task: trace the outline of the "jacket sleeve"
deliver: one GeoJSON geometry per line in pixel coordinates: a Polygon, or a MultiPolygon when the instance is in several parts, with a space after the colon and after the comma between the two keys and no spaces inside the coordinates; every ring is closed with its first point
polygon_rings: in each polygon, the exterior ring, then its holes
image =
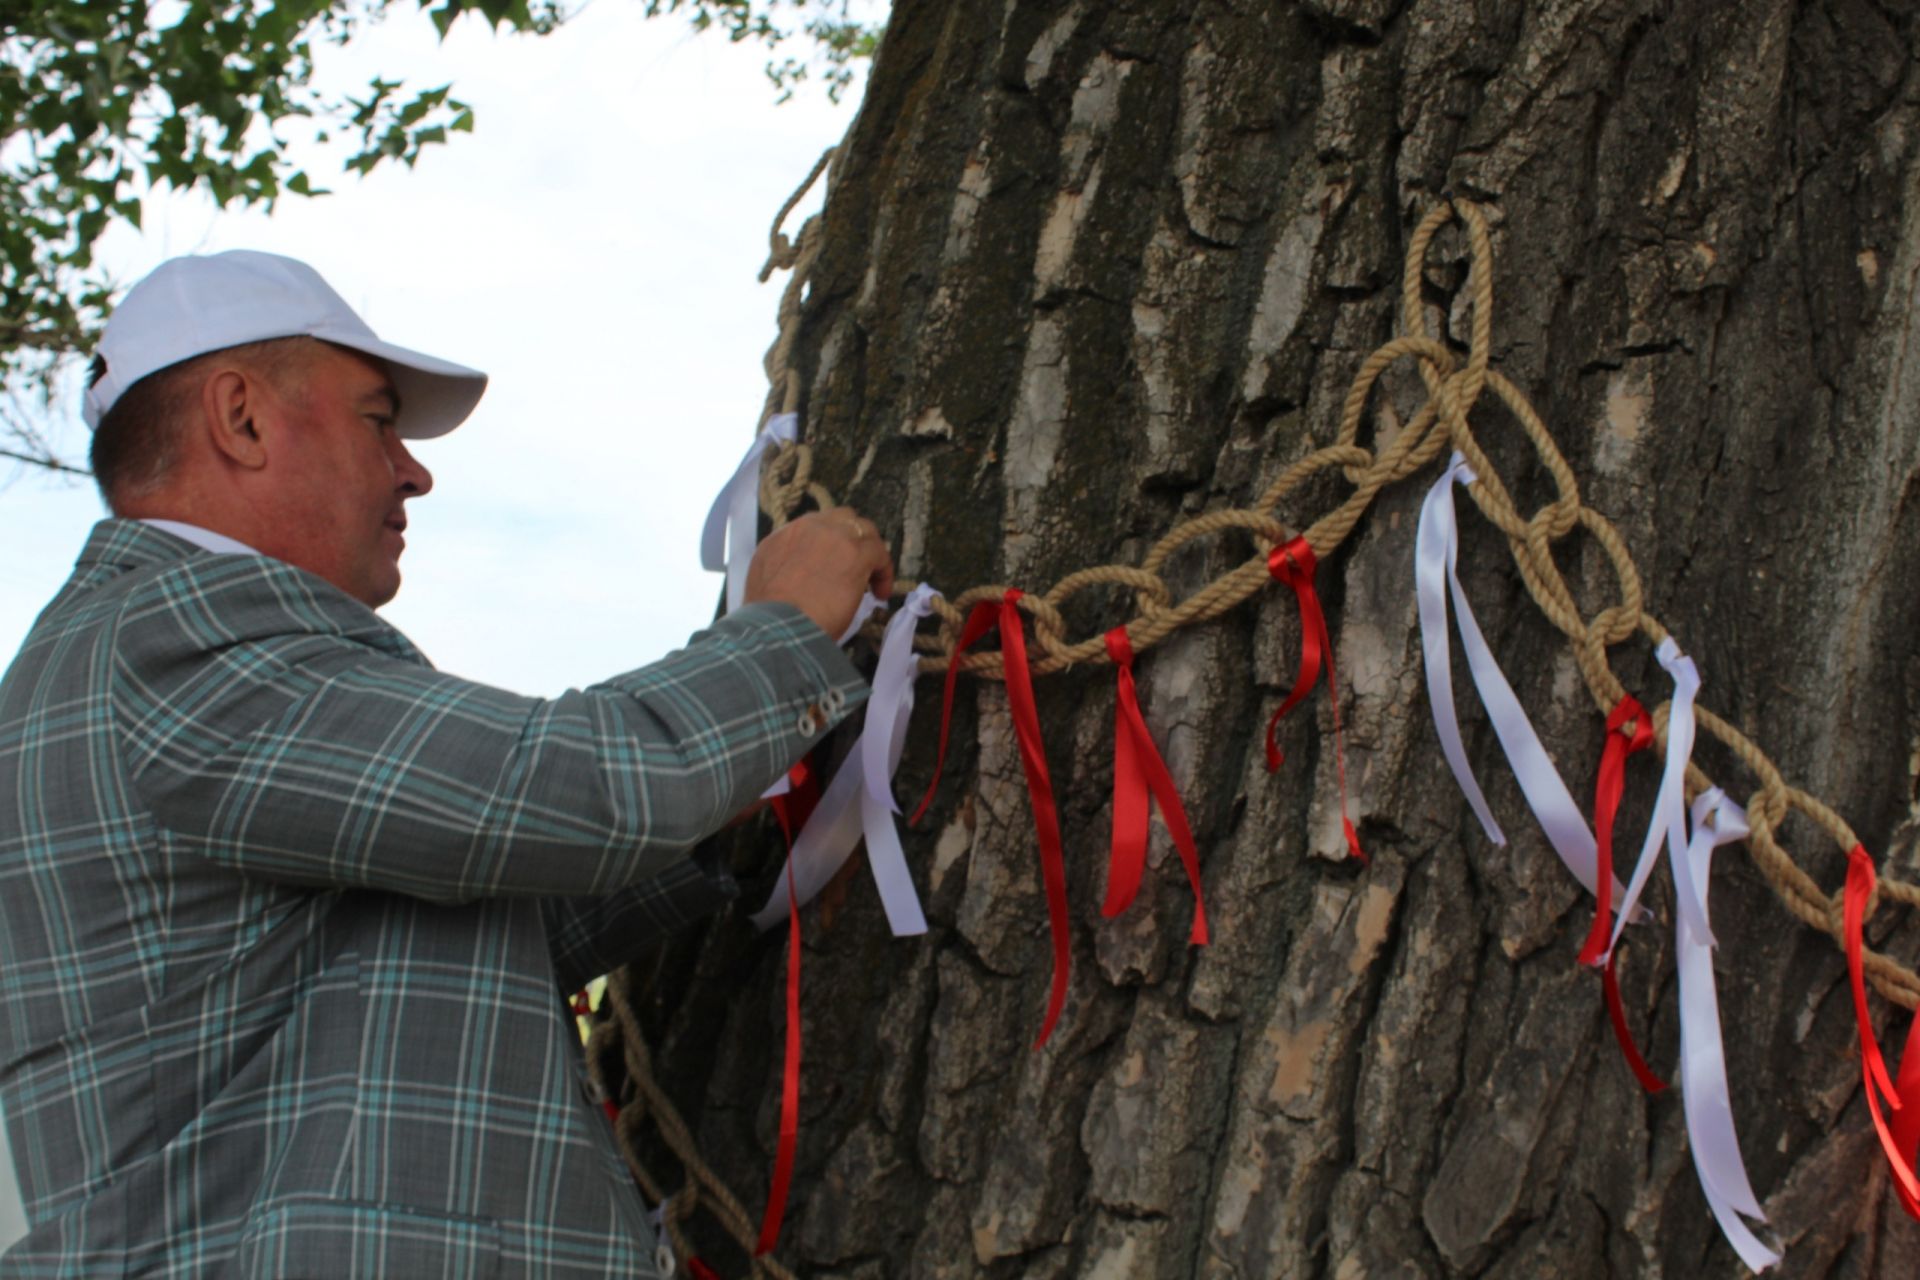
{"type": "Polygon", "coordinates": [[[792,606],[749,605],[729,615],[659,662],[553,699],[530,698],[435,671],[371,611],[303,571],[263,558],[210,556],[166,572],[126,600],[115,635],[114,705],[132,784],[162,827],[187,848],[253,876],[309,885],[375,887],[447,902],[497,895],[606,895],[668,873],[687,874],[686,850],[749,804],[867,691],[865,684],[830,638],[792,606]]]}
{"type": "Polygon", "coordinates": [[[541,908],[559,992],[564,999],[595,978],[611,973],[636,958],[652,943],[718,911],[737,894],[737,886],[715,845],[707,843],[655,878],[612,894],[544,899],[541,908]]]}

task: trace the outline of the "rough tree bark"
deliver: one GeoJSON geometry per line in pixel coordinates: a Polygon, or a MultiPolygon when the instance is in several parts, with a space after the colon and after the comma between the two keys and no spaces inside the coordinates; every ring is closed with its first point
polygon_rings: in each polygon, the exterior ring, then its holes
{"type": "MultiPolygon", "coordinates": [[[[1042,588],[1081,565],[1129,560],[1186,513],[1245,502],[1287,462],[1328,441],[1358,361],[1393,332],[1399,263],[1412,224],[1447,189],[1486,201],[1496,221],[1496,366],[1534,397],[1595,505],[1621,526],[1642,569],[1650,602],[1706,673],[1705,698],[1850,819],[1890,870],[1912,879],[1920,691],[1920,360],[1920,86],[1906,5],[1693,0],[1317,0],[1299,5],[1198,0],[899,0],[831,195],[797,352],[820,478],[889,534],[904,573],[954,591],[987,580],[1042,588]]],[[[1489,845],[1444,769],[1421,684],[1410,562],[1424,475],[1386,494],[1321,575],[1337,647],[1353,802],[1372,867],[1341,860],[1324,693],[1285,728],[1289,765],[1270,778],[1257,739],[1297,660],[1294,603],[1281,587],[1142,659],[1142,698],[1198,829],[1216,942],[1184,946],[1189,893],[1161,828],[1136,909],[1103,920],[1113,694],[1107,667],[1045,678],[1039,695],[1063,816],[1073,908],[1073,993],[1054,1043],[1034,1053],[1050,959],[1032,828],[1001,686],[964,682],[947,776],[925,829],[906,838],[933,932],[893,941],[863,873],[807,918],[805,1087],[799,1173],[782,1255],[804,1275],[846,1277],[1720,1277],[1745,1273],[1709,1219],[1691,1167],[1678,1096],[1644,1097],[1610,1041],[1595,976],[1574,964],[1590,907],[1540,837],[1470,698],[1468,744],[1512,845],[1489,845]]],[[[1713,878],[1721,992],[1741,1142],[1793,1277],[1907,1277],[1920,1267],[1920,1232],[1895,1210],[1864,1114],[1842,956],[1786,913],[1735,845],[1713,878]]],[[[783,947],[732,914],[638,968],[663,1079],[696,1121],[704,1150],[752,1204],[764,1192],[776,1114],[783,947]]],[[[1601,726],[1561,638],[1529,602],[1499,535],[1466,508],[1462,571],[1484,627],[1577,795],[1590,795],[1601,726]]],[[[1637,932],[1622,965],[1628,1009],[1655,1064],[1670,1070],[1678,1038],[1670,932],[1664,926],[1637,932]]],[[[1489,398],[1475,417],[1524,510],[1548,494],[1529,450],[1489,398]]],[[[899,792],[908,797],[930,776],[937,686],[925,680],[899,792]]],[[[1220,537],[1170,567],[1182,592],[1250,553],[1244,538],[1220,537]]],[[[1615,670],[1652,705],[1669,687],[1643,644],[1615,653],[1615,670]]],[[[1845,860],[1803,825],[1786,833],[1820,883],[1838,891],[1845,860]]],[[[1464,242],[1445,233],[1428,274],[1438,304],[1464,279],[1464,242]]],[[[1584,552],[1564,564],[1589,613],[1607,601],[1605,566],[1584,552]]],[[[733,834],[739,865],[767,873],[778,850],[769,828],[733,834]]],[[[1281,512],[1303,526],[1347,491],[1325,476],[1281,512]]],[[[1875,942],[1911,964],[1920,930],[1883,911],[1875,942]]],[[[1119,592],[1077,610],[1075,639],[1128,616],[1119,592]]],[[[1657,767],[1636,762],[1622,832],[1644,820],[1657,767]]],[[[1422,395],[1405,370],[1375,399],[1405,419],[1422,395]]],[[[1706,746],[1707,765],[1743,799],[1753,780],[1706,746]]],[[[1907,1025],[1876,998],[1884,1037],[1907,1025]]]]}

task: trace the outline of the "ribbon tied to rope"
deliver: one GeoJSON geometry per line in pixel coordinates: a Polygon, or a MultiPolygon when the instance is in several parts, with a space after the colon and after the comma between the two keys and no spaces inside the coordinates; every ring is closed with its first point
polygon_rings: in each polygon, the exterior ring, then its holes
{"type": "MultiPolygon", "coordinates": [[[[1687,847],[1684,783],[1696,732],[1695,701],[1701,682],[1697,667],[1668,636],[1657,648],[1656,657],[1673,679],[1675,688],[1669,711],[1665,763],[1652,817],[1632,877],[1621,897],[1619,914],[1612,922],[1605,949],[1596,959],[1603,967],[1603,988],[1614,1033],[1629,1066],[1648,1093],[1660,1093],[1667,1085],[1649,1068],[1631,1033],[1619,991],[1616,968],[1618,943],[1663,848],[1668,849],[1681,904],[1700,936],[1710,938],[1704,915],[1704,888],[1681,883],[1691,878],[1681,854],[1687,847]]],[[[1603,754],[1603,787],[1611,786],[1612,807],[1605,814],[1607,838],[1600,843],[1602,876],[1610,874],[1610,833],[1624,774],[1608,777],[1603,754]]],[[[1622,759],[1652,737],[1651,723],[1642,711],[1634,711],[1644,722],[1629,739],[1616,732],[1609,737],[1608,749],[1623,741],[1622,759]]],[[[1584,963],[1593,963],[1594,938],[1591,934],[1581,956],[1584,963]]],[[[1601,820],[1601,806],[1596,804],[1596,823],[1601,820]]]]}
{"type": "Polygon", "coordinates": [[[768,449],[796,441],[798,432],[797,414],[780,413],[769,418],[710,507],[702,530],[701,561],[704,570],[726,573],[726,611],[737,610],[743,601],[748,568],[758,539],[760,464],[768,449]]]}
{"type": "Polygon", "coordinates": [[[1613,895],[1612,854],[1612,833],[1624,787],[1626,762],[1629,756],[1653,745],[1651,720],[1639,702],[1630,695],[1622,695],[1606,719],[1606,739],[1597,773],[1594,814],[1596,850],[1595,918],[1579,957],[1580,964],[1595,966],[1605,964],[1610,952],[1613,895]]]}
{"type": "Polygon", "coordinates": [[[1315,586],[1316,558],[1304,535],[1274,547],[1267,558],[1270,576],[1293,589],[1299,610],[1301,637],[1301,655],[1295,683],[1269,720],[1264,738],[1268,772],[1276,772],[1285,760],[1276,738],[1278,722],[1300,704],[1316,684],[1323,661],[1326,669],[1333,724],[1342,831],[1352,856],[1364,863],[1367,859],[1349,817],[1338,691],[1332,649],[1324,614],[1315,586]]]}
{"type": "Polygon", "coordinates": [[[911,821],[917,823],[926,812],[936,792],[946,752],[956,684],[964,651],[994,629],[999,629],[1008,703],[1027,784],[1038,842],[1053,945],[1053,968],[1048,1004],[1035,1049],[1045,1046],[1065,1005],[1070,967],[1070,942],[1064,859],[1055,800],[1046,762],[1018,602],[1023,594],[1017,589],[1008,589],[1000,600],[976,603],[965,621],[949,663],[945,684],[935,773],[911,821]]]}
{"type": "Polygon", "coordinates": [[[1673,679],[1674,691],[1669,710],[1665,758],[1655,806],[1636,866],[1622,896],[1608,943],[1608,955],[1616,947],[1664,846],[1677,884],[1685,890],[1679,896],[1682,911],[1693,913],[1692,925],[1698,934],[1710,940],[1704,910],[1704,887],[1681,883],[1691,875],[1681,855],[1688,846],[1686,827],[1685,777],[1696,736],[1695,702],[1702,683],[1695,661],[1681,653],[1675,641],[1669,636],[1656,648],[1656,658],[1673,679]]]}
{"type": "MultiPolygon", "coordinates": [[[[1675,923],[1680,1012],[1680,1080],[1690,1149],[1704,1196],[1724,1236],[1750,1269],[1759,1272],[1777,1263],[1781,1255],[1760,1240],[1738,1215],[1764,1223],[1767,1219],[1752,1188],[1735,1133],[1712,956],[1715,943],[1709,930],[1706,897],[1714,851],[1720,846],[1746,837],[1750,830],[1743,810],[1716,787],[1698,797],[1692,807],[1692,838],[1683,846],[1670,847],[1679,908],[1675,923]]],[[[1675,728],[1669,719],[1670,741],[1675,728]]]]}
{"type": "Polygon", "coordinates": [[[1165,822],[1181,858],[1195,897],[1189,943],[1202,946],[1209,941],[1198,855],[1178,789],[1151,736],[1140,708],[1133,672],[1134,655],[1124,626],[1105,633],[1105,646],[1117,670],[1116,695],[1113,820],[1108,892],[1102,911],[1109,918],[1123,913],[1136,895],[1144,870],[1148,838],[1150,799],[1158,801],[1165,822]]]}
{"type": "Polygon", "coordinates": [[[1844,942],[1861,1050],[1863,1082],[1871,1118],[1891,1171],[1896,1195],[1907,1214],[1920,1220],[1920,1177],[1916,1173],[1916,1151],[1920,1146],[1920,1014],[1913,1019],[1902,1056],[1898,1088],[1890,1076],[1867,1010],[1864,976],[1864,920],[1877,881],[1871,856],[1858,843],[1848,853],[1849,865],[1843,900],[1844,942]],[[1896,1113],[1889,1124],[1881,1100],[1896,1113]]]}
{"type": "Polygon", "coordinates": [[[868,864],[894,936],[925,934],[925,917],[904,857],[894,819],[897,810],[891,784],[897,770],[914,701],[915,656],[911,644],[916,624],[930,613],[937,589],[921,584],[891,616],[883,640],[861,735],[794,840],[779,880],[752,921],[763,931],[778,924],[786,914],[785,902],[790,888],[802,906],[819,894],[864,838],[868,864]]]}
{"type": "Polygon", "coordinates": [[[1623,694],[1605,721],[1607,736],[1596,777],[1595,824],[1597,881],[1594,922],[1578,958],[1581,964],[1600,967],[1609,1022],[1626,1061],[1644,1090],[1657,1095],[1668,1086],[1650,1067],[1638,1049],[1628,1023],[1618,984],[1616,965],[1617,958],[1610,946],[1613,896],[1616,888],[1612,872],[1612,835],[1624,786],[1627,757],[1652,745],[1653,737],[1650,719],[1638,700],[1623,694]]]}
{"type": "MultiPolygon", "coordinates": [[[[1600,895],[1595,837],[1480,630],[1457,574],[1458,533],[1452,488],[1474,484],[1478,478],[1461,454],[1455,451],[1448,469],[1430,488],[1424,500],[1416,540],[1416,588],[1426,682],[1435,725],[1449,768],[1488,836],[1497,846],[1507,843],[1469,767],[1452,694],[1447,603],[1449,596],[1473,683],[1525,801],[1563,865],[1590,892],[1600,895]]],[[[1636,907],[1628,914],[1640,919],[1645,910],[1636,907]]]]}

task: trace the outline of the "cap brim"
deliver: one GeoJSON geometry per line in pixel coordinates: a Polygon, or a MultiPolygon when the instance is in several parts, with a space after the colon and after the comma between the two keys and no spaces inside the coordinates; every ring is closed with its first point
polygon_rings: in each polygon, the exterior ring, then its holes
{"type": "Polygon", "coordinates": [[[380,359],[386,363],[401,404],[396,434],[407,439],[430,439],[449,433],[468,418],[486,389],[489,377],[483,372],[376,339],[360,336],[316,333],[312,336],[380,359]]]}

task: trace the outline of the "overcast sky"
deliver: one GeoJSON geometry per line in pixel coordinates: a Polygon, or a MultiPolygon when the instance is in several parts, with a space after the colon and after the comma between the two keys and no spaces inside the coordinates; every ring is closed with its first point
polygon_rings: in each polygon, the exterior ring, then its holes
{"type": "MultiPolygon", "coordinates": [[[[120,227],[102,250],[106,266],[129,285],[170,255],[253,248],[305,258],[387,339],[488,370],[493,382],[474,416],[454,434],[415,449],[437,479],[432,494],[410,504],[402,594],[383,612],[443,669],[536,695],[552,694],[643,664],[678,646],[712,616],[722,583],[698,568],[698,538],[707,506],[754,435],[766,389],[762,366],[784,277],[758,285],[771,217],[853,115],[809,88],[781,107],[763,73],[765,50],[692,34],[677,18],[643,21],[638,0],[599,0],[550,37],[499,36],[464,20],[441,46],[424,14],[408,8],[321,64],[323,83],[356,86],[377,72],[425,89],[448,81],[477,111],[476,133],[430,151],[415,168],[325,182],[339,162],[318,151],[310,168],[332,196],[285,202],[273,215],[220,213],[200,198],[148,199],[141,235],[120,227]]],[[[23,472],[0,488],[0,652],[10,656],[71,566],[102,508],[91,486],[23,472]]],[[[0,1248],[23,1231],[9,1162],[0,1161],[0,1248]]],[[[73,403],[53,431],[66,456],[84,458],[86,436],[73,403]]]]}
{"type": "MultiPolygon", "coordinates": [[[[752,438],[766,387],[760,359],[772,339],[780,278],[757,284],[773,213],[853,115],[810,87],[776,107],[763,48],[693,34],[679,18],[643,20],[637,0],[597,0],[551,37],[506,36],[463,20],[441,46],[425,16],[407,7],[321,65],[326,83],[357,86],[377,71],[423,89],[448,81],[477,110],[476,132],[428,152],[416,168],[323,182],[339,162],[316,148],[313,176],[336,193],[316,200],[289,199],[272,215],[216,212],[204,199],[149,199],[141,235],[121,227],[103,249],[106,266],[128,285],[171,255],[252,247],[309,260],[385,338],[487,370],[493,381],[476,414],[452,436],[417,447],[437,486],[411,507],[402,593],[384,612],[443,669],[533,694],[550,694],[639,665],[677,646],[712,615],[720,580],[698,569],[698,535],[707,504],[752,438]]],[[[0,653],[11,655],[103,512],[89,484],[21,474],[0,491],[0,653]]],[[[86,451],[74,404],[56,438],[71,458],[86,451]]]]}

